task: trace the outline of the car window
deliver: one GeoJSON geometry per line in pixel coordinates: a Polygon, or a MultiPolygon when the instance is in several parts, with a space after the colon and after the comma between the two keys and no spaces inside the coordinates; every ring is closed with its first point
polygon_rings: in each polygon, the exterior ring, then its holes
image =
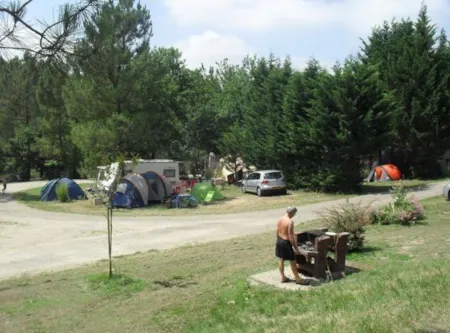
{"type": "Polygon", "coordinates": [[[273,180],[279,179],[283,178],[283,176],[281,172],[269,172],[271,173],[266,173],[264,178],[266,179],[273,180]]]}
{"type": "Polygon", "coordinates": [[[259,178],[259,174],[253,173],[248,176],[248,180],[255,180],[259,178]]]}
{"type": "Polygon", "coordinates": [[[254,179],[255,180],[259,180],[260,178],[260,174],[259,173],[255,173],[254,176],[253,180],[254,179]]]}

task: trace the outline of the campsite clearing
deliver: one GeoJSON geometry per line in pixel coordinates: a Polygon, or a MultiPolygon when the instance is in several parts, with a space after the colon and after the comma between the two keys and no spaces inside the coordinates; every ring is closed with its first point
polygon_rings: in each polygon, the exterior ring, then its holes
{"type": "MultiPolygon", "coordinates": [[[[114,213],[123,216],[175,216],[221,214],[265,210],[286,207],[292,205],[300,206],[338,199],[346,197],[342,195],[338,195],[297,191],[292,192],[287,195],[277,196],[258,197],[251,194],[243,194],[236,186],[225,186],[221,191],[225,198],[220,201],[214,201],[205,205],[200,204],[197,208],[178,209],[174,208],[170,209],[166,208],[162,205],[153,205],[142,208],[128,209],[116,209],[114,213]]],[[[40,202],[40,188],[23,191],[15,194],[17,200],[32,208],[55,212],[60,212],[76,214],[101,215],[105,215],[105,210],[104,206],[94,206],[91,200],[79,200],[66,203],[61,203],[56,201],[46,202],[40,202]]],[[[89,188],[90,184],[84,184],[80,186],[84,189],[89,188]]]]}
{"type": "MultiPolygon", "coordinates": [[[[67,271],[0,282],[0,331],[6,333],[35,332],[144,332],[251,332],[297,330],[304,332],[428,332],[444,330],[450,326],[449,306],[450,280],[449,242],[450,226],[448,219],[450,204],[439,197],[424,201],[427,218],[424,224],[412,227],[390,226],[370,226],[367,232],[367,246],[363,252],[349,255],[349,265],[362,270],[344,279],[304,293],[291,293],[262,288],[249,288],[246,281],[249,275],[277,267],[273,251],[273,232],[235,239],[117,258],[113,261],[117,277],[109,282],[101,273],[108,271],[106,262],[67,271]],[[311,321],[315,325],[304,325],[311,321]]],[[[320,226],[319,221],[302,225],[302,229],[320,226]]]]}
{"type": "MultiPolygon", "coordinates": [[[[206,205],[200,204],[197,208],[177,209],[168,209],[161,205],[153,205],[142,208],[130,209],[116,209],[115,213],[121,216],[185,216],[200,215],[221,214],[245,212],[282,208],[293,205],[299,206],[340,199],[351,196],[349,195],[329,194],[299,191],[293,191],[286,195],[258,197],[252,194],[242,194],[238,187],[225,185],[223,188],[218,186],[225,198],[220,201],[214,201],[206,205]]],[[[56,201],[46,202],[40,202],[40,188],[35,188],[16,193],[15,198],[20,202],[32,208],[48,211],[70,213],[74,214],[105,215],[105,209],[102,205],[98,206],[94,206],[91,200],[79,200],[66,203],[61,203],[56,201]]],[[[378,182],[367,184],[363,186],[363,193],[368,194],[387,193],[391,188],[400,182],[378,182]]],[[[428,185],[439,181],[410,180],[402,182],[405,187],[411,190],[426,188],[428,185]]],[[[90,188],[91,184],[81,184],[80,186],[84,189],[90,188]]]]}

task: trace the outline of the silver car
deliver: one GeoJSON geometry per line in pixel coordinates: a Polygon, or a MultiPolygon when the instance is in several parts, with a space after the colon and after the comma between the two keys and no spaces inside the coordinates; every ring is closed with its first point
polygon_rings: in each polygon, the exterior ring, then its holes
{"type": "Polygon", "coordinates": [[[443,195],[446,199],[450,200],[450,183],[449,183],[445,185],[443,191],[443,195]]]}
{"type": "Polygon", "coordinates": [[[261,171],[256,171],[248,175],[242,182],[241,187],[241,191],[244,193],[250,192],[255,193],[259,196],[263,196],[264,194],[277,192],[283,194],[287,194],[287,184],[284,176],[281,170],[263,170],[261,171]]]}

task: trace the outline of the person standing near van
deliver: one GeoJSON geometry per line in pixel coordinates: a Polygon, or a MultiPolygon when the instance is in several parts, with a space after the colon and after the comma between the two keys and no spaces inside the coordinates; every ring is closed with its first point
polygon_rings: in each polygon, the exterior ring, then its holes
{"type": "Polygon", "coordinates": [[[5,194],[5,192],[7,188],[7,181],[5,177],[2,181],[3,186],[2,190],[2,194],[5,194]]]}

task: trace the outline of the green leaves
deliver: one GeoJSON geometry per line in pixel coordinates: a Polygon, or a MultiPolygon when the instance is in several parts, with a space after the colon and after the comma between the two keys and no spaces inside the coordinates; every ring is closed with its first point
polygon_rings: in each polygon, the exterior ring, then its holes
{"type": "MultiPolygon", "coordinates": [[[[354,191],[360,187],[364,165],[378,156],[397,165],[408,176],[433,176],[438,174],[437,161],[450,144],[450,50],[445,32],[438,34],[424,7],[415,21],[407,20],[387,22],[375,29],[362,46],[361,54],[347,59],[328,71],[312,58],[303,71],[295,71],[289,59],[283,61],[271,54],[267,57],[246,57],[239,66],[223,60],[213,68],[188,69],[179,50],[172,48],[151,48],[152,25],[150,12],[138,2],[131,0],[108,0],[85,22],[83,38],[77,41],[74,52],[90,56],[66,58],[66,66],[58,70],[27,55],[22,59],[0,60],[0,138],[4,144],[0,151],[5,161],[1,168],[19,168],[26,178],[32,168],[73,177],[79,170],[85,175],[94,174],[97,166],[125,156],[139,156],[143,158],[172,158],[192,162],[192,172],[204,172],[206,156],[211,152],[233,160],[239,155],[247,166],[282,169],[292,187],[326,191],[354,191]]],[[[66,14],[64,22],[67,31],[77,23],[66,14]]]]}
{"type": "Polygon", "coordinates": [[[108,1],[95,16],[91,24],[86,26],[86,37],[79,43],[78,47],[88,50],[96,50],[100,43],[101,47],[86,61],[79,62],[77,66],[80,71],[70,77],[64,89],[64,104],[71,118],[71,136],[74,143],[81,152],[85,168],[93,170],[101,163],[113,160],[122,154],[130,152],[136,152],[136,147],[145,147],[145,138],[149,136],[148,120],[142,117],[142,113],[154,111],[149,108],[147,86],[143,84],[148,76],[140,77],[140,73],[145,72],[142,66],[137,70],[141,64],[142,57],[150,57],[147,46],[152,33],[151,28],[150,13],[146,8],[129,0],[121,0],[117,2],[108,1]]]}
{"type": "Polygon", "coordinates": [[[361,161],[368,155],[375,152],[383,142],[389,130],[389,112],[391,112],[388,96],[378,82],[378,73],[376,67],[363,65],[355,61],[349,60],[343,67],[336,66],[333,74],[322,74],[314,81],[310,106],[306,110],[303,124],[300,131],[304,149],[304,157],[308,156],[308,172],[302,172],[298,181],[304,186],[314,189],[330,191],[346,192],[358,189],[361,181],[361,161]]]}
{"type": "Polygon", "coordinates": [[[37,120],[39,116],[40,112],[35,95],[39,68],[37,62],[32,58],[26,55],[23,60],[15,58],[8,62],[2,63],[1,77],[0,80],[2,88],[0,92],[0,139],[3,143],[2,151],[5,159],[5,171],[17,173],[25,180],[30,178],[31,169],[36,166],[38,159],[38,148],[36,144],[38,137],[37,120]]]}
{"type": "Polygon", "coordinates": [[[439,168],[437,162],[449,145],[450,134],[447,125],[450,121],[450,113],[448,99],[449,77],[448,44],[445,34],[437,35],[435,26],[431,23],[427,13],[427,7],[423,6],[416,21],[405,20],[385,24],[382,29],[375,30],[365,45],[361,58],[363,62],[378,65],[380,72],[380,78],[389,91],[391,103],[396,104],[391,120],[391,141],[382,147],[390,152],[394,163],[398,165],[407,176],[430,177],[439,175],[439,168]]]}

